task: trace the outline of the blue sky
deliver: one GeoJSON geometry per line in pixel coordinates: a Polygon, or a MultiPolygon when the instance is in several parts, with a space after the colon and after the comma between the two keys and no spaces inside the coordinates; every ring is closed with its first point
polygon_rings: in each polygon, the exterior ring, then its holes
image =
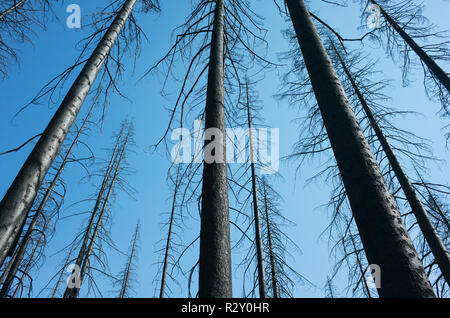
{"type": "MultiPolygon", "coordinates": [[[[153,297],[157,286],[153,281],[156,271],[155,263],[159,257],[155,252],[158,240],[163,238],[161,213],[170,210],[170,193],[165,180],[168,162],[164,152],[150,153],[143,150],[160,138],[166,127],[169,115],[165,109],[173,104],[175,96],[160,97],[161,77],[151,76],[142,81],[137,81],[143,74],[170,46],[174,38],[173,29],[182,23],[189,11],[189,1],[162,1],[162,14],[138,15],[138,20],[150,40],[144,47],[133,74],[131,63],[125,62],[126,69],[120,84],[121,91],[133,102],[113,95],[101,130],[95,130],[85,140],[100,158],[105,158],[103,149],[110,146],[112,133],[126,116],[134,119],[137,146],[129,161],[136,173],[127,179],[138,191],[135,200],[121,193],[115,203],[112,236],[121,250],[127,250],[137,219],[141,218],[142,228],[135,297],[153,297]]],[[[84,35],[83,30],[71,30],[54,21],[50,21],[46,31],[37,29],[33,42],[20,45],[20,65],[12,67],[8,78],[0,83],[2,102],[0,113],[0,151],[15,147],[42,130],[53,114],[58,104],[32,106],[12,120],[18,109],[29,101],[45,83],[72,63],[79,54],[73,47],[84,35]]],[[[302,248],[302,253],[290,260],[293,267],[318,287],[296,286],[294,296],[299,297],[323,297],[321,290],[332,267],[327,240],[318,238],[328,223],[327,211],[319,206],[328,202],[329,187],[326,179],[306,186],[304,181],[316,172],[317,165],[313,162],[303,168],[301,177],[294,174],[295,165],[281,164],[280,173],[285,177],[274,184],[284,199],[282,209],[286,217],[298,224],[293,228],[286,228],[286,232],[302,248]]],[[[401,71],[384,53],[383,49],[367,43],[363,48],[375,58],[380,58],[379,67],[387,77],[394,80],[394,87],[386,92],[392,99],[389,104],[392,108],[418,111],[422,116],[411,116],[398,120],[398,125],[432,141],[434,155],[445,160],[449,160],[442,129],[447,123],[436,115],[440,106],[428,100],[423,89],[421,71],[415,71],[411,77],[416,80],[407,88],[401,86],[401,71]]],[[[258,86],[259,98],[265,102],[262,114],[267,126],[280,128],[280,156],[289,154],[297,137],[296,125],[292,120],[297,117],[297,112],[273,97],[280,87],[278,74],[270,71],[258,86]]],[[[47,257],[35,274],[34,291],[36,295],[55,272],[65,254],[54,254],[70,242],[83,223],[84,218],[75,217],[61,220],[47,250],[47,257]]],[[[309,7],[349,38],[360,34],[360,6],[350,3],[348,8],[340,8],[318,1],[312,1],[309,7]]],[[[274,60],[289,47],[280,32],[290,25],[279,15],[271,0],[254,1],[254,7],[265,19],[265,26],[268,30],[269,56],[274,60]]],[[[62,215],[76,213],[81,207],[69,205],[93,193],[95,185],[78,182],[84,170],[71,165],[63,176],[69,189],[62,215]]],[[[32,147],[28,145],[20,151],[0,158],[0,195],[4,194],[32,147]]],[[[449,28],[448,15],[450,3],[442,1],[429,1],[424,14],[434,23],[443,29],[449,28]]],[[[432,163],[430,179],[436,182],[448,183],[450,175],[446,162],[438,165],[432,163]]],[[[125,264],[125,258],[113,251],[108,251],[112,274],[118,273],[125,264]]],[[[101,2],[83,1],[72,1],[80,5],[83,15],[93,12],[101,2]]],[[[172,297],[187,297],[187,290],[183,278],[180,286],[172,285],[172,297]]],[[[198,222],[191,222],[181,235],[187,242],[198,230],[198,222]]],[[[237,273],[234,278],[234,296],[242,297],[240,277],[237,273]]],[[[108,282],[100,280],[106,296],[115,296],[108,282]]],[[[57,6],[56,13],[61,21],[66,20],[65,6],[57,6]]],[[[346,276],[338,278],[338,288],[346,287],[346,276]]],[[[192,261],[198,252],[193,250],[186,263],[192,261]]]]}

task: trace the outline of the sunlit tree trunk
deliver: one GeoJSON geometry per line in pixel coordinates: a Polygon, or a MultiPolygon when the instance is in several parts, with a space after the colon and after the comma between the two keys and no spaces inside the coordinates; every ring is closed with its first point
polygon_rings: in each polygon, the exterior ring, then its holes
{"type": "Polygon", "coordinates": [[[59,180],[61,175],[64,170],[69,158],[71,155],[74,148],[77,143],[82,132],[93,110],[93,106],[92,106],[78,131],[72,143],[66,153],[61,164],[56,173],[50,185],[47,189],[28,227],[27,231],[21,241],[18,249],[15,253],[15,256],[12,264],[8,271],[8,274],[0,292],[0,298],[6,297],[11,286],[13,280],[22,261],[28,246],[29,241],[39,219],[43,213],[46,205],[52,194],[55,187],[59,180]]]}
{"type": "Polygon", "coordinates": [[[7,253],[16,238],[20,233],[21,226],[26,218],[27,214],[44,179],[80,110],[85,99],[113,45],[126,22],[137,0],[127,0],[109,28],[86,63],[61,104],[10,187],[0,203],[0,266],[4,261],[7,253]]]}
{"type": "Polygon", "coordinates": [[[384,180],[375,158],[350,106],[341,84],[338,79],[328,55],[319,36],[303,0],[285,0],[287,5],[323,120],[346,191],[365,251],[369,263],[380,266],[382,278],[381,286],[378,290],[380,297],[435,297],[431,286],[403,222],[395,202],[384,180]]]}

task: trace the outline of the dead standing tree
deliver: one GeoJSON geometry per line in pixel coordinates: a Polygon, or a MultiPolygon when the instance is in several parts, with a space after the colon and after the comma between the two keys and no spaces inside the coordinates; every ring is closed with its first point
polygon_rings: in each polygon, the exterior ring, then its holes
{"type": "Polygon", "coordinates": [[[248,80],[246,80],[245,88],[246,88],[247,115],[249,134],[249,143],[250,157],[251,175],[253,207],[253,219],[255,231],[255,241],[257,256],[258,281],[259,293],[259,298],[267,298],[265,273],[264,256],[261,235],[261,229],[260,212],[258,202],[258,196],[257,181],[255,165],[255,157],[256,147],[253,139],[255,136],[253,132],[250,107],[250,100],[249,93],[248,80]]]}
{"type": "Polygon", "coordinates": [[[442,114],[448,117],[449,113],[448,107],[450,94],[450,79],[447,72],[445,72],[437,62],[448,62],[450,57],[448,34],[435,31],[436,26],[428,22],[422,13],[424,4],[418,4],[412,0],[393,1],[379,0],[364,0],[361,4],[366,5],[369,3],[376,6],[375,10],[379,10],[381,15],[379,23],[376,30],[370,34],[370,38],[381,43],[385,44],[388,54],[394,57],[398,55],[403,59],[403,74],[404,82],[407,83],[406,79],[411,65],[415,62],[410,56],[412,51],[417,56],[424,71],[424,82],[426,90],[430,98],[434,98],[440,101],[442,105],[442,114]]]}
{"type": "MultiPolygon", "coordinates": [[[[442,273],[446,270],[445,259],[448,252],[445,242],[442,238],[446,237],[442,231],[437,232],[438,227],[445,223],[446,217],[444,213],[435,213],[435,208],[430,207],[427,201],[427,194],[424,188],[416,187],[417,183],[408,176],[401,166],[400,159],[415,169],[422,170],[424,174],[427,166],[433,161],[438,159],[433,157],[430,148],[418,137],[389,121],[390,116],[409,112],[391,110],[385,106],[388,99],[383,93],[384,88],[389,84],[387,80],[376,81],[372,78],[378,73],[375,67],[375,63],[356,51],[346,52],[330,40],[328,46],[331,57],[337,67],[339,76],[344,82],[345,89],[350,97],[356,113],[360,113],[360,121],[365,128],[365,133],[381,167],[385,178],[399,206],[403,208],[402,215],[408,228],[408,232],[414,237],[414,243],[427,272],[429,278],[438,296],[445,292],[445,277],[442,273]],[[438,263],[444,268],[440,271],[430,270],[438,263]],[[414,231],[416,226],[420,227],[420,231],[414,231]],[[434,253],[440,256],[434,258],[434,253]],[[442,262],[437,262],[439,257],[442,262]],[[396,143],[391,145],[391,141],[396,143]],[[402,155],[402,159],[397,155],[402,155]]],[[[342,237],[342,247],[349,243],[351,251],[354,245],[353,238],[358,236],[350,234],[350,224],[344,225],[349,239],[342,237]]],[[[441,185],[427,184],[442,194],[448,191],[448,187],[441,185]]],[[[358,255],[359,250],[354,247],[353,252],[358,255]]],[[[351,254],[344,251],[345,256],[351,254]]],[[[334,193],[343,193],[341,190],[334,193]]]]}
{"type": "MultiPolygon", "coordinates": [[[[380,80],[373,79],[374,75],[380,73],[374,68],[375,63],[358,52],[349,52],[339,45],[332,43],[331,39],[335,34],[324,28],[321,32],[326,41],[330,56],[335,66],[342,83],[370,145],[379,163],[384,176],[397,202],[401,206],[407,199],[400,195],[401,187],[398,183],[394,170],[378,138],[368,117],[360,104],[360,99],[346,73],[336,53],[336,48],[342,50],[340,54],[349,68],[354,70],[353,76],[360,91],[364,94],[365,100],[370,106],[380,128],[390,140],[395,141],[395,151],[400,154],[416,169],[425,170],[429,160],[437,160],[433,157],[429,147],[424,140],[405,130],[390,121],[392,117],[409,113],[388,108],[384,105],[389,98],[382,92],[389,83],[386,79],[380,80]]],[[[349,270],[349,282],[354,294],[360,290],[365,296],[370,296],[364,279],[366,263],[361,269],[361,263],[364,259],[362,247],[358,235],[352,235],[351,231],[357,233],[357,229],[353,225],[353,218],[347,217],[346,192],[334,160],[329,160],[328,166],[315,176],[324,175],[333,180],[333,190],[329,206],[333,207],[333,216],[328,231],[330,235],[330,241],[335,239],[331,253],[336,253],[339,246],[344,254],[337,262],[334,270],[335,274],[344,263],[348,264],[349,270]],[[359,271],[360,275],[353,280],[359,271]]],[[[291,70],[284,78],[286,88],[281,96],[289,99],[291,104],[305,103],[309,111],[307,117],[300,120],[303,124],[301,139],[298,143],[292,158],[301,158],[312,157],[326,152],[331,159],[330,146],[316,105],[311,105],[313,92],[310,87],[304,69],[304,64],[297,52],[298,48],[293,42],[293,47],[286,57],[294,62],[291,70]]],[[[405,204],[406,211],[402,213],[406,223],[412,213],[405,204]]],[[[416,245],[422,260],[427,253],[423,253],[422,243],[416,245]]],[[[441,224],[441,220],[435,215],[430,214],[435,224],[441,224]]],[[[416,232],[409,226],[408,231],[416,236],[416,232]]],[[[417,193],[422,196],[427,193],[422,190],[417,193]]],[[[418,223],[414,219],[413,226],[418,223]]],[[[446,186],[439,185],[443,190],[446,186]]],[[[427,273],[430,266],[426,265],[427,273]]],[[[433,286],[438,285],[435,280],[433,286]]],[[[435,278],[429,275],[430,280],[435,278]]],[[[294,39],[289,33],[288,37],[294,39]]],[[[419,234],[419,239],[424,237],[419,234]]]]}
{"type": "Polygon", "coordinates": [[[296,283],[310,283],[301,275],[289,265],[288,258],[293,255],[293,251],[300,253],[300,248],[283,232],[283,225],[294,225],[284,217],[280,211],[281,197],[268,182],[266,177],[258,175],[256,171],[260,170],[261,174],[270,174],[281,178],[275,168],[266,166],[263,151],[270,146],[272,152],[276,152],[277,140],[268,141],[264,131],[268,128],[263,128],[262,121],[259,114],[263,106],[254,88],[255,82],[251,82],[246,78],[242,89],[244,97],[239,104],[242,109],[234,114],[234,122],[240,127],[248,127],[242,134],[236,131],[236,136],[228,136],[229,140],[237,137],[238,143],[235,148],[237,157],[245,161],[248,148],[248,162],[239,164],[239,169],[229,169],[233,172],[229,179],[230,191],[234,196],[235,205],[233,209],[237,211],[238,215],[246,218],[237,218],[231,222],[241,233],[241,238],[235,243],[234,248],[241,251],[247,242],[249,246],[246,254],[238,266],[244,267],[243,292],[244,297],[258,297],[262,298],[271,297],[275,298],[286,297],[293,297],[293,288],[296,283]],[[249,282],[251,287],[248,292],[246,288],[249,282]],[[257,139],[257,127],[261,129],[257,139]],[[261,150],[258,154],[257,149],[261,150]],[[254,231],[249,230],[253,227],[254,231]]]}
{"type": "MultiPolygon", "coordinates": [[[[92,105],[88,113],[82,122],[70,146],[66,152],[62,161],[51,183],[47,189],[29,225],[25,234],[20,243],[18,248],[13,257],[11,266],[8,271],[8,274],[0,292],[0,297],[6,297],[8,293],[14,278],[15,277],[20,264],[22,262],[30,240],[38,221],[42,217],[46,218],[43,214],[46,206],[53,193],[55,187],[60,180],[60,178],[66,166],[70,161],[72,154],[72,152],[77,144],[80,137],[84,131],[85,126],[88,122],[93,110],[94,105],[92,105]]],[[[42,241],[40,237],[39,242],[42,241]]],[[[36,244],[37,247],[40,244],[36,244]]],[[[49,221],[47,221],[46,226],[49,221]]]]}
{"type": "Polygon", "coordinates": [[[219,130],[220,134],[214,133],[214,144],[212,135],[207,137],[210,141],[205,141],[205,158],[203,174],[201,209],[200,252],[199,277],[199,297],[204,298],[228,298],[232,296],[231,277],[231,259],[230,236],[228,201],[228,185],[225,142],[226,130],[225,132],[224,85],[225,29],[225,15],[225,0],[216,0],[212,33],[205,113],[205,131],[210,128],[219,130]],[[213,162],[206,156],[212,156],[217,160],[213,162]],[[215,147],[210,150],[211,144],[215,147]]]}
{"type": "Polygon", "coordinates": [[[159,294],[159,298],[164,298],[166,293],[166,285],[168,268],[170,261],[171,255],[170,255],[174,245],[173,240],[176,225],[176,214],[175,216],[177,205],[177,197],[180,184],[180,174],[181,166],[180,164],[177,170],[176,179],[174,184],[174,188],[172,196],[172,200],[170,216],[169,218],[166,242],[164,250],[164,256],[162,264],[162,269],[160,285],[159,294]]]}
{"type": "Polygon", "coordinates": [[[110,207],[110,200],[117,182],[119,182],[122,168],[126,157],[127,148],[129,141],[131,144],[132,132],[132,128],[130,124],[125,122],[122,126],[119,134],[101,185],[89,222],[84,234],[83,240],[72,274],[73,275],[74,286],[67,286],[63,298],[77,298],[83,281],[89,266],[90,268],[90,259],[93,254],[94,248],[103,227],[108,219],[107,214],[110,207]]]}
{"type": "MultiPolygon", "coordinates": [[[[156,145],[157,147],[166,137],[180,114],[179,123],[183,128],[188,114],[192,113],[194,107],[206,101],[206,106],[199,112],[199,116],[205,123],[204,128],[206,133],[204,146],[203,172],[200,182],[196,185],[201,185],[201,195],[189,194],[189,198],[201,198],[198,202],[201,213],[199,279],[199,297],[231,297],[230,224],[229,220],[228,175],[226,159],[225,120],[232,121],[233,107],[240,98],[240,81],[242,70],[256,63],[268,63],[253,50],[255,43],[264,42],[262,29],[247,1],[224,0],[210,1],[202,1],[195,2],[192,15],[187,18],[186,24],[182,26],[183,32],[178,35],[175,43],[165,57],[147,72],[155,70],[162,65],[167,66],[166,76],[173,75],[172,68],[176,56],[180,56],[189,66],[175,105],[170,111],[170,121],[164,136],[156,145]],[[206,85],[199,89],[197,85],[208,70],[208,79],[206,85]],[[188,111],[186,105],[192,106],[188,111]],[[189,89],[190,82],[194,83],[189,89]]],[[[185,169],[195,174],[199,170],[196,161],[185,169]]],[[[193,177],[191,174],[184,185],[193,188],[197,191],[198,187],[193,185],[193,177]]]]}
{"type": "Polygon", "coordinates": [[[139,236],[140,230],[140,221],[137,222],[135,231],[132,238],[130,249],[126,265],[125,267],[119,275],[120,279],[118,282],[120,286],[119,298],[125,298],[130,296],[130,292],[132,289],[132,284],[134,281],[133,276],[133,272],[135,268],[135,264],[137,257],[139,236]]]}
{"type": "Polygon", "coordinates": [[[351,109],[342,87],[338,79],[304,2],[300,0],[285,0],[287,6],[317,100],[319,107],[350,203],[352,210],[369,262],[380,266],[383,270],[383,286],[378,290],[381,297],[435,297],[422,265],[406,230],[395,202],[387,187],[377,163],[351,109]],[[387,251],[386,246],[391,247],[387,251]]]}
{"type": "Polygon", "coordinates": [[[334,45],[333,47],[342,67],[351,84],[368,119],[377,137],[399,183],[417,220],[420,228],[425,238],[433,253],[447,283],[450,284],[450,256],[446,248],[431,222],[425,209],[407,176],[400,164],[393,150],[386,137],[382,131],[363,94],[359,88],[351,72],[334,45]]]}
{"type": "Polygon", "coordinates": [[[299,247],[286,233],[282,227],[295,225],[285,217],[280,209],[282,198],[269,183],[268,179],[264,177],[259,180],[260,205],[264,246],[265,254],[265,269],[267,280],[267,285],[271,286],[269,295],[273,298],[294,297],[293,290],[297,283],[307,284],[313,286],[311,282],[289,265],[289,257],[293,257],[294,253],[302,253],[299,247]]]}
{"type": "MultiPolygon", "coordinates": [[[[4,262],[6,256],[17,237],[38,190],[57,154],[80,110],[82,105],[103,65],[108,58],[114,44],[118,38],[137,1],[138,0],[126,0],[123,4],[117,15],[76,79],[61,104],[18,174],[0,203],[0,265],[4,262]]],[[[153,1],[145,1],[149,3],[153,6],[153,1]]]]}
{"type": "Polygon", "coordinates": [[[0,75],[5,79],[8,74],[8,70],[12,63],[19,61],[18,50],[14,45],[18,42],[32,42],[32,35],[36,34],[36,29],[45,29],[49,14],[53,14],[52,6],[61,1],[37,0],[4,0],[0,5],[0,75]]]}

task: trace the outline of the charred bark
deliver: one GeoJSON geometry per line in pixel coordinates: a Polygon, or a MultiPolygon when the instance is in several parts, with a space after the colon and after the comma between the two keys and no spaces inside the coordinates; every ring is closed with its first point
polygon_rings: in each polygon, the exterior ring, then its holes
{"type": "MultiPolygon", "coordinates": [[[[215,142],[223,149],[213,149],[222,153],[219,162],[204,163],[201,208],[200,252],[199,275],[199,298],[232,298],[230,239],[229,211],[228,202],[228,187],[225,142],[224,87],[224,23],[224,0],[216,0],[211,45],[205,115],[205,129],[216,128],[222,132],[221,136],[215,136],[215,142]]],[[[205,141],[205,147],[213,141],[205,141]]]]}
{"type": "Polygon", "coordinates": [[[8,274],[0,292],[0,298],[3,298],[7,296],[13,280],[16,275],[19,266],[23,259],[33,232],[40,217],[42,216],[47,203],[51,196],[55,187],[58,182],[72,152],[79,139],[82,132],[93,110],[93,105],[91,108],[78,131],[72,143],[66,153],[61,164],[56,173],[52,181],[38,207],[19,246],[18,250],[15,252],[15,256],[11,266],[8,271],[8,274]]]}
{"type": "Polygon", "coordinates": [[[401,166],[394,152],[365,99],[354,79],[350,71],[346,65],[336,48],[335,51],[344,71],[346,74],[370,123],[371,127],[373,128],[378,139],[398,180],[421,230],[426,240],[447,283],[450,284],[450,256],[445,246],[429,218],[427,212],[410,182],[408,177],[401,166]]]}
{"type": "Polygon", "coordinates": [[[341,84],[338,79],[331,62],[310,16],[303,0],[286,0],[286,2],[319,107],[349,200],[353,213],[369,263],[380,265],[383,279],[378,290],[380,297],[435,297],[430,284],[410,238],[407,232],[395,202],[387,187],[374,156],[352,111],[341,84]]]}

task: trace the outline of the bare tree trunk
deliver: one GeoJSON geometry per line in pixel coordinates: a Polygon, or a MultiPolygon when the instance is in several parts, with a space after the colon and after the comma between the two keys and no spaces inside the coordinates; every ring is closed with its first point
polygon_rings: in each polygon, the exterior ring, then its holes
{"type": "Polygon", "coordinates": [[[21,6],[26,0],[21,0],[17,2],[16,2],[10,7],[4,11],[0,13],[0,20],[1,20],[7,15],[21,6]]]}
{"type": "Polygon", "coordinates": [[[16,238],[20,233],[20,228],[47,173],[59,151],[61,146],[78,114],[85,99],[114,43],[128,18],[137,0],[127,0],[104,36],[86,63],[61,104],[10,187],[0,203],[0,266],[4,261],[7,253],[16,238]]]}
{"type": "Polygon", "coordinates": [[[395,30],[402,38],[407,44],[417,55],[420,59],[444,86],[450,94],[450,78],[447,74],[427,53],[408,35],[388,13],[374,0],[370,0],[371,2],[379,7],[383,16],[387,21],[395,30]]]}
{"type": "MultiPolygon", "coordinates": [[[[103,195],[106,190],[110,176],[112,172],[121,137],[122,136],[124,127],[122,125],[122,128],[117,139],[112,155],[103,179],[102,184],[99,190],[94,208],[85,231],[82,244],[76,260],[75,265],[81,268],[82,264],[86,251],[89,240],[91,230],[94,225],[95,219],[97,212],[100,207],[102,201],[103,195]]],[[[69,297],[69,292],[71,289],[67,287],[63,297],[69,297]]]]}
{"type": "Polygon", "coordinates": [[[270,261],[272,281],[272,286],[273,298],[280,298],[280,294],[279,294],[277,277],[276,273],[275,256],[273,250],[272,236],[268,208],[267,196],[265,180],[263,180],[263,196],[265,209],[266,223],[268,242],[269,255],[270,261]]]}
{"type": "Polygon", "coordinates": [[[136,244],[139,233],[139,222],[136,227],[136,228],[133,239],[132,248],[128,262],[126,272],[124,279],[122,283],[121,290],[119,296],[119,298],[124,298],[126,294],[128,286],[131,269],[135,253],[136,248],[136,244]]]}
{"type": "Polygon", "coordinates": [[[56,185],[61,175],[74,148],[77,143],[82,132],[92,112],[94,105],[92,105],[90,110],[83,122],[76,135],[71,145],[67,151],[60,166],[37,209],[24,237],[23,237],[18,249],[15,254],[14,260],[11,267],[8,271],[7,277],[0,291],[0,298],[3,298],[7,296],[13,280],[16,275],[19,266],[22,261],[28,246],[28,243],[39,219],[42,215],[46,205],[51,196],[56,185]]]}
{"type": "Polygon", "coordinates": [[[171,243],[173,227],[175,213],[176,203],[176,199],[178,191],[179,184],[180,168],[181,166],[178,167],[177,175],[174,192],[173,197],[169,226],[166,245],[165,252],[162,274],[160,290],[160,298],[164,298],[165,289],[166,281],[166,275],[168,264],[168,260],[171,243]]]}
{"type": "Polygon", "coordinates": [[[445,246],[431,222],[423,205],[415,191],[389,143],[384,134],[379,126],[377,121],[353,77],[336,48],[334,48],[341,64],[368,118],[371,126],[374,130],[379,141],[398,180],[421,230],[447,283],[450,285],[450,256],[445,246]]]}
{"type": "MultiPolygon", "coordinates": [[[[128,141],[129,131],[127,136],[121,148],[119,156],[115,167],[113,176],[109,185],[108,190],[102,204],[102,208],[100,212],[91,237],[90,242],[83,256],[83,261],[81,265],[80,273],[79,277],[80,287],[83,281],[95,241],[98,235],[99,230],[102,223],[103,217],[106,210],[109,199],[111,195],[120,170],[120,166],[125,153],[126,146],[128,141]]],[[[67,288],[63,298],[77,298],[79,294],[80,288],[75,287],[73,288],[67,288]]],[[[120,138],[117,139],[120,140],[120,138]]]]}
{"type": "Polygon", "coordinates": [[[348,197],[369,264],[377,264],[381,268],[383,280],[378,290],[380,297],[435,297],[432,288],[405,227],[395,202],[384,180],[375,158],[350,106],[342,86],[338,79],[331,62],[310,16],[303,0],[285,0],[288,8],[316,97],[323,120],[348,197]]]}
{"type": "MultiPolygon", "coordinates": [[[[219,144],[220,149],[215,148],[215,152],[220,154],[219,162],[208,163],[204,161],[201,210],[200,251],[199,280],[199,298],[231,298],[232,294],[230,233],[228,199],[228,187],[225,142],[226,137],[224,107],[224,26],[224,0],[216,0],[211,45],[205,116],[205,129],[214,128],[218,129],[222,132],[222,136],[215,136],[216,140],[212,141],[205,141],[205,147],[212,142],[219,144]]],[[[207,154],[205,150],[205,160],[207,154]]]]}
{"type": "Polygon", "coordinates": [[[256,178],[255,165],[255,161],[253,143],[252,125],[251,120],[250,107],[249,92],[248,83],[246,83],[247,105],[247,112],[249,132],[250,159],[252,182],[253,211],[254,213],[255,238],[255,242],[257,254],[258,283],[259,290],[259,294],[260,298],[267,298],[264,261],[260,225],[260,221],[258,203],[256,178]]]}

